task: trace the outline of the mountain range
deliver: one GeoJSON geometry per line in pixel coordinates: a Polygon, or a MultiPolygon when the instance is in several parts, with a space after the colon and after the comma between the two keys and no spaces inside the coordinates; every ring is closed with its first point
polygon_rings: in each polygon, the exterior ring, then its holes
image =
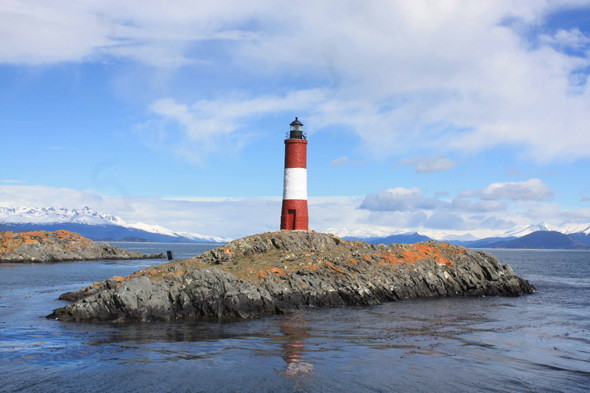
{"type": "Polygon", "coordinates": [[[442,241],[447,241],[453,244],[473,248],[529,248],[552,249],[590,249],[590,224],[568,224],[561,226],[557,226],[542,222],[537,224],[516,227],[505,232],[502,236],[479,239],[469,234],[455,237],[442,233],[435,233],[433,237],[415,232],[399,233],[388,236],[342,236],[346,240],[361,240],[375,244],[387,244],[396,243],[409,244],[432,239],[442,241]]]}
{"type": "Polygon", "coordinates": [[[232,240],[228,238],[185,232],[176,232],[160,226],[141,223],[128,223],[119,217],[108,214],[100,214],[88,207],[81,209],[53,208],[0,207],[0,231],[24,232],[38,230],[54,231],[59,229],[72,231],[94,240],[107,240],[146,241],[180,243],[225,243],[232,240]]]}
{"type": "MultiPolygon", "coordinates": [[[[23,232],[37,230],[53,231],[63,229],[78,233],[94,240],[152,241],[157,242],[188,243],[226,243],[233,239],[218,236],[204,235],[187,232],[176,232],[160,226],[141,223],[128,223],[119,217],[108,214],[101,214],[88,207],[81,209],[53,208],[0,207],[0,231],[23,232]]],[[[373,230],[358,228],[354,230],[340,229],[329,229],[328,232],[332,232],[346,240],[361,240],[375,244],[387,244],[398,243],[411,244],[432,239],[472,248],[548,248],[575,249],[590,248],[590,224],[569,224],[557,226],[542,222],[537,224],[520,226],[511,229],[499,236],[480,239],[470,234],[454,235],[438,231],[412,232],[398,232],[393,234],[383,227],[373,230]]]]}

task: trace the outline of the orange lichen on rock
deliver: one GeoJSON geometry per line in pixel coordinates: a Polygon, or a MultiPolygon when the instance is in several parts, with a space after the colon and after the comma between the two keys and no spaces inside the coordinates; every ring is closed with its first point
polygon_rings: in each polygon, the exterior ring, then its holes
{"type": "Polygon", "coordinates": [[[384,261],[393,265],[395,265],[399,264],[399,261],[394,254],[389,253],[387,254],[381,254],[381,259],[384,261]]]}
{"type": "Polygon", "coordinates": [[[445,257],[442,253],[444,248],[432,246],[427,244],[421,244],[409,245],[402,253],[402,258],[404,262],[414,264],[420,261],[431,259],[435,261],[438,264],[443,264],[453,268],[453,265],[448,258],[445,257]]]}
{"type": "Polygon", "coordinates": [[[71,251],[76,251],[76,246],[85,248],[92,242],[78,234],[63,230],[59,230],[54,232],[44,231],[34,231],[18,233],[6,232],[0,232],[0,253],[9,253],[14,251],[17,247],[37,244],[45,247],[54,248],[64,248],[71,251]],[[67,241],[64,245],[63,241],[67,241]]]}
{"type": "Polygon", "coordinates": [[[274,267],[269,270],[269,271],[278,275],[284,275],[285,273],[285,271],[279,268],[275,267],[274,267]]]}
{"type": "Polygon", "coordinates": [[[322,264],[323,265],[324,265],[339,273],[349,275],[349,273],[344,269],[340,267],[335,266],[332,262],[326,261],[322,262],[322,264]]]}

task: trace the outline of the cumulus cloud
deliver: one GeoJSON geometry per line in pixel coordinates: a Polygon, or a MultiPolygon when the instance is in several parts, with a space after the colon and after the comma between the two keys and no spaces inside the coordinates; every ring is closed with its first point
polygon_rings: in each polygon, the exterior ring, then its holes
{"type": "Polygon", "coordinates": [[[539,201],[546,200],[554,196],[554,192],[539,179],[536,178],[521,182],[494,183],[489,186],[476,190],[469,190],[461,193],[461,196],[466,197],[478,197],[484,200],[499,200],[501,199],[539,201]]]}
{"type": "Polygon", "coordinates": [[[454,229],[456,230],[465,229],[464,223],[464,219],[460,215],[453,213],[441,211],[435,211],[423,224],[424,228],[437,229],[454,229]]]}
{"type": "Polygon", "coordinates": [[[575,222],[580,222],[587,223],[590,218],[590,208],[581,208],[583,209],[579,209],[571,210],[563,212],[563,216],[571,219],[575,222]]]}
{"type": "Polygon", "coordinates": [[[371,212],[367,215],[360,218],[357,225],[368,224],[373,227],[378,226],[398,229],[407,228],[419,228],[428,218],[428,214],[422,211],[385,211],[381,212],[371,212]]]}
{"type": "Polygon", "coordinates": [[[448,157],[440,155],[432,158],[428,157],[419,157],[408,159],[403,159],[397,162],[394,166],[397,167],[409,166],[415,168],[415,173],[425,173],[442,172],[451,170],[455,168],[459,163],[453,161],[448,157]]]}
{"type": "Polygon", "coordinates": [[[411,189],[399,187],[391,189],[380,190],[375,194],[368,194],[364,199],[359,209],[364,209],[372,211],[406,211],[414,208],[416,204],[422,200],[423,195],[421,189],[416,187],[411,189]]]}
{"type": "Polygon", "coordinates": [[[476,213],[483,213],[492,212],[507,211],[508,207],[507,203],[502,201],[486,200],[477,201],[472,203],[467,207],[466,211],[476,213]]]}
{"type": "Polygon", "coordinates": [[[548,219],[551,220],[558,218],[561,214],[561,207],[557,204],[548,204],[538,203],[533,205],[527,210],[526,215],[528,217],[535,221],[546,220],[548,219]]]}
{"type": "MultiPolygon", "coordinates": [[[[550,211],[545,204],[540,204],[536,201],[520,200],[508,202],[503,200],[489,199],[472,200],[462,196],[449,199],[442,199],[438,197],[425,197],[423,191],[419,188],[393,188],[379,191],[365,196],[357,209],[369,211],[369,215],[361,219],[359,223],[364,224],[368,223],[379,226],[393,226],[409,228],[424,233],[435,233],[440,230],[481,232],[490,231],[485,236],[498,236],[498,231],[508,229],[522,222],[530,222],[531,219],[538,220],[541,215],[550,219],[562,221],[572,219],[560,211],[550,211]],[[527,206],[529,210],[524,215],[517,210],[527,206]],[[426,232],[432,229],[436,232],[426,232]]],[[[469,194],[473,196],[474,192],[470,190],[469,194]]]]}
{"type": "Polygon", "coordinates": [[[338,167],[342,166],[347,162],[350,160],[345,156],[342,156],[332,161],[329,165],[331,167],[338,167]]]}
{"type": "Polygon", "coordinates": [[[513,221],[508,219],[504,219],[493,216],[482,218],[478,223],[479,226],[484,228],[501,230],[510,229],[518,225],[513,221]]]}
{"type": "Polygon", "coordinates": [[[365,196],[359,207],[361,209],[377,212],[396,211],[414,211],[418,210],[443,211],[454,211],[474,213],[485,213],[505,211],[508,209],[508,205],[505,201],[488,200],[472,201],[463,197],[454,198],[449,201],[436,198],[425,198],[421,189],[416,187],[409,189],[399,187],[391,189],[380,190],[376,193],[372,193],[365,196]]]}

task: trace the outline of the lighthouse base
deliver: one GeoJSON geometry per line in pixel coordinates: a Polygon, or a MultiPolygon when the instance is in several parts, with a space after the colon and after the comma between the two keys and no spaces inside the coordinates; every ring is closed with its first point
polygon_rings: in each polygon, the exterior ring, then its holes
{"type": "Polygon", "coordinates": [[[283,200],[281,216],[281,230],[308,230],[308,224],[309,220],[308,213],[307,200],[283,200]]]}

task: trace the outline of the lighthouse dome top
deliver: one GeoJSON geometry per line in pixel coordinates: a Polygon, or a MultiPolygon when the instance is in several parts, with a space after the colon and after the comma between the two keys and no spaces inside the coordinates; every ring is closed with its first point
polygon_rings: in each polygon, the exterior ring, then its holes
{"type": "Polygon", "coordinates": [[[303,125],[298,119],[298,117],[296,117],[294,121],[289,125],[292,126],[303,126],[303,125]]]}
{"type": "Polygon", "coordinates": [[[305,133],[304,133],[302,128],[303,124],[299,121],[297,117],[296,117],[294,121],[290,124],[290,133],[288,134],[288,138],[291,139],[306,139],[305,133]]]}

